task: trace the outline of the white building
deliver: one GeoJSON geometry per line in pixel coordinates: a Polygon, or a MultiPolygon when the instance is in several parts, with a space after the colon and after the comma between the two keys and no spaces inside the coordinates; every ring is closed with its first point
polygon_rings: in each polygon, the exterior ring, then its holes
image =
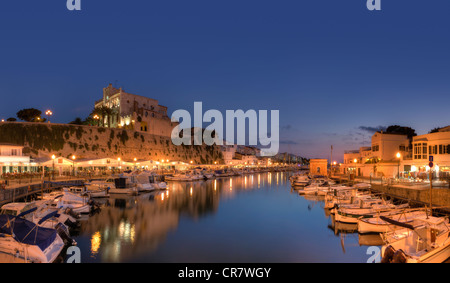
{"type": "Polygon", "coordinates": [[[432,133],[416,136],[410,140],[406,135],[378,132],[373,135],[370,151],[366,148],[362,148],[358,151],[347,151],[344,155],[344,162],[340,167],[340,173],[345,174],[354,174],[357,176],[367,176],[386,177],[390,178],[399,176],[408,177],[425,177],[429,171],[430,155],[433,157],[433,170],[435,177],[449,177],[450,173],[450,126],[439,129],[432,133]]]}
{"type": "Polygon", "coordinates": [[[19,173],[33,171],[37,165],[37,164],[31,162],[30,157],[23,154],[23,146],[16,145],[12,144],[0,143],[0,175],[6,173],[19,173]]]}

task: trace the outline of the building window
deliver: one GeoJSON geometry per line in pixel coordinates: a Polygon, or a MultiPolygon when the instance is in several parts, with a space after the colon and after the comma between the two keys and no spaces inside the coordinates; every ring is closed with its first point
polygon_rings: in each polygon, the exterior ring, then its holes
{"type": "Polygon", "coordinates": [[[428,147],[427,143],[423,143],[422,146],[422,159],[427,159],[428,151],[427,149],[428,147]]]}

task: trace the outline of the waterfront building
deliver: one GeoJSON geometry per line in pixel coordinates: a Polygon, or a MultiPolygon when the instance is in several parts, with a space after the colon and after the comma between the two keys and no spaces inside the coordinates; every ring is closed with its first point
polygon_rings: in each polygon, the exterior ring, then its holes
{"type": "Polygon", "coordinates": [[[449,177],[450,167],[450,126],[448,126],[437,130],[427,134],[414,137],[412,143],[413,151],[411,161],[404,164],[404,170],[417,173],[428,172],[430,168],[429,165],[430,154],[433,158],[433,171],[435,172],[435,176],[440,177],[449,177]]]}
{"type": "Polygon", "coordinates": [[[411,159],[411,142],[407,135],[396,133],[388,133],[381,131],[375,133],[372,138],[370,147],[362,147],[358,150],[352,150],[344,152],[344,162],[341,168],[341,173],[346,174],[354,174],[355,176],[392,177],[397,176],[400,169],[399,166],[399,162],[411,159]],[[396,156],[400,152],[400,158],[396,156]]]}
{"type": "Polygon", "coordinates": [[[122,88],[117,89],[110,84],[110,85],[103,89],[103,98],[95,102],[95,108],[99,108],[106,107],[110,109],[109,115],[105,115],[101,124],[107,127],[128,129],[160,136],[170,137],[173,129],[178,123],[172,123],[167,113],[167,107],[159,104],[158,100],[153,99],[146,97],[125,92],[122,88]]]}
{"type": "Polygon", "coordinates": [[[311,159],[310,162],[310,175],[328,175],[328,160],[326,159],[311,159]]]}
{"type": "Polygon", "coordinates": [[[435,130],[430,133],[422,135],[410,137],[403,134],[397,134],[378,132],[373,135],[371,147],[363,147],[358,150],[352,150],[344,152],[344,162],[340,167],[340,174],[354,174],[355,176],[370,177],[368,176],[394,178],[399,177],[428,178],[430,155],[433,156],[433,171],[435,177],[447,178],[450,174],[450,126],[435,130]]]}
{"type": "Polygon", "coordinates": [[[37,164],[31,161],[30,156],[25,155],[23,152],[24,147],[22,146],[12,144],[2,143],[0,146],[0,175],[7,173],[16,173],[31,172],[36,170],[37,164]]]}

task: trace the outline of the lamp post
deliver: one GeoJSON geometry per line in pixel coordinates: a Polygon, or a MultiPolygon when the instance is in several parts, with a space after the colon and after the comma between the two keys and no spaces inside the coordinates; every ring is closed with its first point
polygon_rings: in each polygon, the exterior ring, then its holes
{"type": "Polygon", "coordinates": [[[52,167],[52,180],[55,180],[54,172],[55,170],[55,160],[56,156],[54,155],[52,155],[53,164],[52,167]]]}
{"type": "Polygon", "coordinates": [[[48,118],[46,119],[48,119],[48,123],[50,123],[50,118],[53,114],[51,110],[47,110],[45,113],[48,118]]]}
{"type": "Polygon", "coordinates": [[[93,116],[93,119],[96,120],[97,126],[99,126],[99,120],[100,118],[97,114],[93,116]]]}
{"type": "Polygon", "coordinates": [[[400,165],[400,161],[401,155],[399,151],[396,155],[396,156],[398,160],[398,177],[397,176],[398,180],[400,178],[400,174],[399,173],[400,173],[399,169],[400,165]]]}
{"type": "Polygon", "coordinates": [[[74,164],[76,157],[75,155],[72,155],[71,160],[72,158],[73,166],[73,176],[75,176],[75,168],[74,164]]]}

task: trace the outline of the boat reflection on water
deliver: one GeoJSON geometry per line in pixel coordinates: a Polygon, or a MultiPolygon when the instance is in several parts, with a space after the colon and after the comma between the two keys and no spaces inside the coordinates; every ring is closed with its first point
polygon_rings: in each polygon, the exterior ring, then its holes
{"type": "Polygon", "coordinates": [[[234,198],[240,191],[255,190],[268,184],[278,186],[285,186],[286,178],[282,172],[266,173],[213,179],[205,181],[183,182],[170,182],[166,190],[147,193],[136,196],[126,195],[112,195],[102,200],[102,208],[100,212],[92,216],[82,223],[77,239],[82,249],[82,262],[123,262],[132,261],[139,256],[153,252],[164,243],[168,235],[178,228],[181,216],[195,220],[209,215],[213,215],[217,212],[220,201],[234,198]],[[82,245],[89,238],[89,257],[86,256],[87,248],[82,245]]]}
{"type": "MultiPolygon", "coordinates": [[[[333,231],[336,236],[341,237],[342,244],[344,244],[343,238],[344,239],[347,237],[358,237],[358,242],[360,246],[383,246],[383,241],[379,233],[367,234],[358,234],[358,228],[357,224],[346,223],[340,222],[335,221],[333,213],[330,216],[331,224],[327,227],[333,231]]],[[[325,209],[326,212],[329,209],[325,209]]]]}

